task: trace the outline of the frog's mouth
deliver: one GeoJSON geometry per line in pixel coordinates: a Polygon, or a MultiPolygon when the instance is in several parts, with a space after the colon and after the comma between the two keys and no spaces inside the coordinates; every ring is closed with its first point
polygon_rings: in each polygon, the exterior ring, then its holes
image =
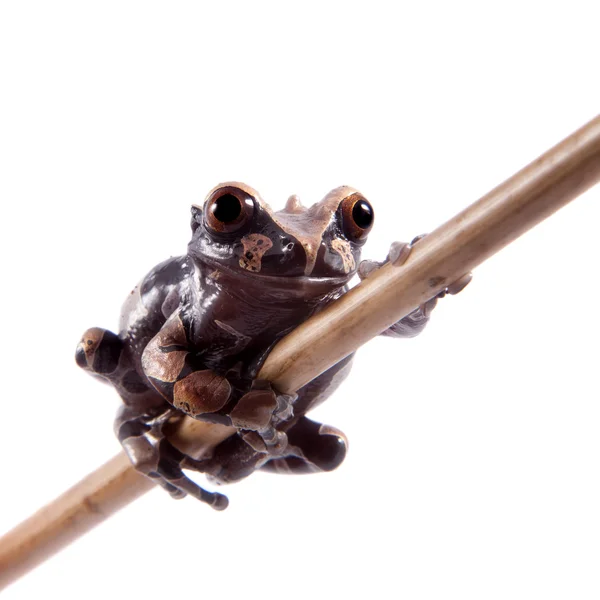
{"type": "Polygon", "coordinates": [[[275,294],[283,299],[287,297],[297,297],[308,298],[322,296],[331,293],[348,284],[356,272],[351,272],[346,275],[338,277],[312,277],[303,275],[293,276],[281,276],[267,275],[260,272],[252,272],[242,268],[235,268],[203,256],[201,259],[194,257],[194,262],[199,263],[207,267],[206,276],[216,281],[221,282],[228,287],[237,286],[243,281],[243,285],[262,295],[275,294]]]}

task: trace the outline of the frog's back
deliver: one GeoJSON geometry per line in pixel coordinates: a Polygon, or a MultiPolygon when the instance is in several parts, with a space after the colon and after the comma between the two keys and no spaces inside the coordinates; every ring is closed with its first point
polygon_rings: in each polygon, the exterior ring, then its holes
{"type": "Polygon", "coordinates": [[[156,335],[172,312],[180,306],[184,297],[188,294],[190,282],[193,278],[193,272],[194,268],[188,256],[172,257],[161,263],[151,270],[131,292],[125,301],[122,308],[119,329],[119,336],[123,341],[127,350],[137,367],[139,367],[142,352],[150,340],[156,335]]]}

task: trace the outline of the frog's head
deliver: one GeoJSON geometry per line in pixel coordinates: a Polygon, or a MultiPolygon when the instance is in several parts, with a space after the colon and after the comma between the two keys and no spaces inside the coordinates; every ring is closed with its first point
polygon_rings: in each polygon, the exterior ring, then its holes
{"type": "Polygon", "coordinates": [[[230,182],[215,187],[208,195],[202,207],[192,206],[192,224],[193,236],[187,252],[196,261],[218,271],[242,277],[252,277],[266,284],[270,281],[279,284],[292,278],[299,284],[327,284],[332,287],[344,285],[355,273],[360,260],[361,249],[372,226],[374,214],[370,203],[355,189],[344,186],[334,189],[319,202],[308,208],[303,206],[295,195],[291,197],[283,210],[275,212],[265,203],[254,189],[242,183],[230,182]]]}

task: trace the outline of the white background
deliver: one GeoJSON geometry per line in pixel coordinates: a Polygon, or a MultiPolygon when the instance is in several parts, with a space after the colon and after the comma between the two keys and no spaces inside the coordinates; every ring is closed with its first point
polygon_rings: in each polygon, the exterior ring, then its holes
{"type": "MultiPolygon", "coordinates": [[[[253,185],[276,208],[293,192],[310,204],[341,183],[359,188],[376,207],[376,225],[364,254],[382,259],[390,242],[433,229],[594,116],[600,107],[598,15],[593,3],[423,3],[105,2],[3,2],[0,7],[0,171],[2,283],[0,486],[0,531],[7,530],[120,450],[111,429],[118,396],[76,368],[72,352],[83,330],[92,325],[116,328],[120,304],[135,282],[158,261],[184,252],[189,236],[189,207],[221,180],[238,179],[253,185]]],[[[598,228],[600,191],[597,187],[479,268],[465,293],[441,302],[427,331],[418,340],[375,340],[359,353],[350,380],[314,417],[345,430],[352,443],[347,461],[333,474],[293,478],[259,474],[227,489],[232,505],[220,514],[190,499],[177,503],[156,489],[8,589],[3,598],[228,598],[327,598],[331,596],[398,598],[599,598],[600,592],[600,404],[598,388],[598,228]]]]}

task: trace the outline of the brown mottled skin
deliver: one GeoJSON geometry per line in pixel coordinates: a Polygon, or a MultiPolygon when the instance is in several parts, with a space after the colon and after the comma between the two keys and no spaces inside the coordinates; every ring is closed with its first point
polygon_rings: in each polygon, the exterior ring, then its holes
{"type": "MultiPolygon", "coordinates": [[[[372,225],[373,210],[361,194],[350,187],[339,187],[308,209],[293,195],[283,211],[273,212],[254,189],[238,182],[219,185],[210,192],[203,208],[192,206],[192,236],[186,256],[169,259],[153,269],[134,290],[124,304],[118,335],[97,327],[86,331],[77,349],[76,360],[81,367],[110,381],[124,401],[115,423],[116,434],[135,466],[178,498],[190,494],[220,510],[227,506],[226,496],[205,491],[184,475],[183,468],[204,472],[220,484],[241,479],[258,469],[290,473],[327,471],[335,468],[345,459],[346,441],[341,431],[310,421],[304,414],[326,399],[348,374],[352,356],[345,359],[300,390],[296,398],[275,393],[268,383],[254,380],[257,371],[274,343],[347,290],[347,284],[358,270],[361,248],[372,225]],[[238,432],[219,445],[209,459],[195,460],[176,450],[165,437],[162,426],[182,413],[198,419],[232,425],[238,432]]],[[[385,333],[397,337],[412,337],[422,330],[428,319],[427,310],[420,307],[385,333]]],[[[361,278],[379,264],[363,262],[361,278]]]]}

